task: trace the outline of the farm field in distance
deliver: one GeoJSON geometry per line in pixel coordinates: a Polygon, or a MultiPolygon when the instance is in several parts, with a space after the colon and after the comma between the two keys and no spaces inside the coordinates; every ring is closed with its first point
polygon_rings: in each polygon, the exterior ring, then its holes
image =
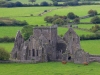
{"type": "MultiPolygon", "coordinates": [[[[17,63],[0,63],[0,75],[100,75],[100,63],[96,62],[91,63],[87,65],[79,64],[70,63],[68,62],[67,64],[63,64],[60,62],[49,62],[47,63],[41,63],[35,64],[27,63],[29,64],[17,63]]],[[[48,26],[53,25],[44,21],[44,19],[47,16],[61,15],[62,16],[66,15],[65,16],[70,12],[72,12],[79,16],[84,16],[88,15],[88,12],[90,9],[97,10],[99,14],[100,12],[100,5],[83,5],[81,6],[76,6],[58,7],[53,7],[55,6],[47,7],[23,7],[5,8],[0,8],[0,17],[9,17],[9,18],[18,20],[23,21],[27,21],[29,25],[36,25],[40,26],[42,25],[47,26],[48,23],[48,26]],[[41,16],[38,15],[42,13],[46,10],[51,10],[51,11],[46,13],[41,16]],[[31,16],[32,15],[34,16],[31,16]]],[[[85,51],[91,54],[95,54],[100,55],[100,40],[82,40],[84,41],[80,41],[81,47],[85,51]]],[[[0,38],[6,36],[11,37],[15,37],[18,30],[20,30],[24,27],[12,26],[0,26],[0,38]]],[[[3,42],[5,43],[0,43],[0,47],[2,47],[10,53],[14,45],[14,43],[13,42],[7,43],[3,42]]],[[[90,34],[94,34],[94,33],[87,31],[82,30],[74,29],[79,36],[84,35],[90,34]]],[[[96,24],[77,24],[78,28],[82,28],[90,30],[89,29],[93,26],[96,24]]],[[[58,27],[58,35],[64,35],[68,29],[69,28],[63,27],[58,27]]],[[[27,1],[29,0],[12,0],[12,2],[21,1],[22,3],[33,4],[30,2],[27,1]]],[[[79,20],[81,21],[79,22],[90,22],[90,21],[92,17],[88,18],[79,20]]],[[[35,4],[36,3],[41,3],[42,1],[46,1],[50,3],[52,2],[49,0],[36,0],[35,4]]],[[[99,23],[98,25],[100,25],[99,23]]]]}

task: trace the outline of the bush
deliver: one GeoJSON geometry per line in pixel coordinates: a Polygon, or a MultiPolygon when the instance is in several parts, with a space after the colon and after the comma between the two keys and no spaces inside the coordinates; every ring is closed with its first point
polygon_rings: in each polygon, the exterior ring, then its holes
{"type": "Polygon", "coordinates": [[[24,20],[25,21],[19,21],[14,19],[4,18],[0,18],[0,26],[24,26],[29,24],[24,20]]]}
{"type": "Polygon", "coordinates": [[[98,32],[96,31],[100,30],[100,26],[98,25],[94,25],[96,26],[92,26],[92,28],[90,30],[93,32],[98,32]]]}
{"type": "Polygon", "coordinates": [[[60,26],[64,25],[64,21],[60,18],[56,19],[54,22],[53,20],[53,24],[56,24],[60,26]]]}
{"type": "Polygon", "coordinates": [[[5,49],[0,47],[0,60],[9,60],[10,56],[10,55],[5,49]]]}
{"type": "Polygon", "coordinates": [[[44,1],[39,4],[42,6],[49,6],[49,3],[45,1],[44,1]]]}
{"type": "Polygon", "coordinates": [[[80,40],[95,40],[100,39],[100,34],[96,33],[98,34],[86,35],[84,35],[80,36],[80,40]]]}
{"type": "Polygon", "coordinates": [[[91,23],[95,24],[99,24],[100,22],[100,17],[96,16],[91,19],[91,23]]]}
{"type": "Polygon", "coordinates": [[[58,2],[56,1],[54,2],[53,3],[54,6],[58,6],[58,2]]]}
{"type": "Polygon", "coordinates": [[[14,37],[10,37],[7,36],[0,38],[0,43],[5,42],[14,42],[15,38],[14,37]]]}
{"type": "Polygon", "coordinates": [[[88,13],[90,16],[93,16],[98,14],[96,10],[89,10],[88,13]]]}
{"type": "Polygon", "coordinates": [[[67,15],[68,18],[71,19],[75,19],[76,17],[76,16],[73,12],[69,12],[67,15]]]}

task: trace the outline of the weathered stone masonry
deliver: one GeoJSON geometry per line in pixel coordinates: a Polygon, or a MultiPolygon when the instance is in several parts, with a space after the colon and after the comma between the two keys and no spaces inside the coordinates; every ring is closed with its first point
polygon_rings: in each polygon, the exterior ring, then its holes
{"type": "Polygon", "coordinates": [[[61,37],[57,35],[57,28],[56,26],[52,26],[50,27],[37,27],[33,29],[33,35],[31,35],[29,39],[26,41],[24,41],[24,40],[20,32],[21,31],[18,31],[16,36],[14,46],[11,53],[11,58],[15,60],[27,61],[31,60],[36,62],[40,62],[57,61],[65,61],[70,62],[79,63],[81,64],[85,62],[88,63],[94,61],[100,61],[100,56],[93,55],[89,55],[91,54],[85,52],[85,51],[81,49],[80,42],[80,38],[75,32],[73,29],[74,28],[69,28],[69,29],[65,34],[63,38],[61,38],[61,37]]]}

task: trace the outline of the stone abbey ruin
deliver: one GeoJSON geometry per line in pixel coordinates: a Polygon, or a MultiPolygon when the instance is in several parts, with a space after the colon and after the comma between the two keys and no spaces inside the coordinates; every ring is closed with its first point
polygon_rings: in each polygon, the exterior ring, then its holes
{"type": "Polygon", "coordinates": [[[17,60],[26,61],[31,60],[29,61],[41,62],[58,61],[64,61],[68,62],[81,63],[79,64],[94,62],[94,61],[99,62],[100,60],[100,56],[98,55],[91,55],[88,53],[86,53],[82,48],[81,50],[80,42],[80,38],[73,29],[73,28],[70,27],[68,31],[65,33],[64,37],[62,37],[58,36],[57,31],[57,26],[53,26],[49,27],[39,27],[33,28],[33,35],[31,35],[29,39],[26,41],[24,41],[24,40],[20,32],[21,31],[18,31],[16,36],[14,46],[12,50],[11,55],[12,60],[17,60]]]}

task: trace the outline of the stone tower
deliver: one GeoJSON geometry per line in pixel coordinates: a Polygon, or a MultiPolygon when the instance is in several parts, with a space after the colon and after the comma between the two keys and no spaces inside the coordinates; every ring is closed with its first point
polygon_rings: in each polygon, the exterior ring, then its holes
{"type": "Polygon", "coordinates": [[[66,49],[68,54],[67,53],[68,57],[68,60],[74,61],[73,58],[74,60],[74,55],[77,50],[81,49],[80,44],[80,39],[78,35],[77,35],[73,29],[73,28],[70,27],[69,29],[65,34],[63,38],[66,43],[67,47],[66,49]]]}
{"type": "Polygon", "coordinates": [[[18,31],[15,39],[14,46],[14,47],[11,53],[13,59],[17,59],[20,60],[21,58],[21,46],[24,42],[24,40],[22,36],[20,31],[18,31]]]}
{"type": "Polygon", "coordinates": [[[46,53],[47,51],[47,55],[48,61],[50,60],[51,61],[56,59],[56,52],[57,38],[57,27],[51,26],[53,27],[42,27],[34,28],[33,30],[34,38],[37,40],[39,40],[41,48],[45,50],[46,53]]]}

